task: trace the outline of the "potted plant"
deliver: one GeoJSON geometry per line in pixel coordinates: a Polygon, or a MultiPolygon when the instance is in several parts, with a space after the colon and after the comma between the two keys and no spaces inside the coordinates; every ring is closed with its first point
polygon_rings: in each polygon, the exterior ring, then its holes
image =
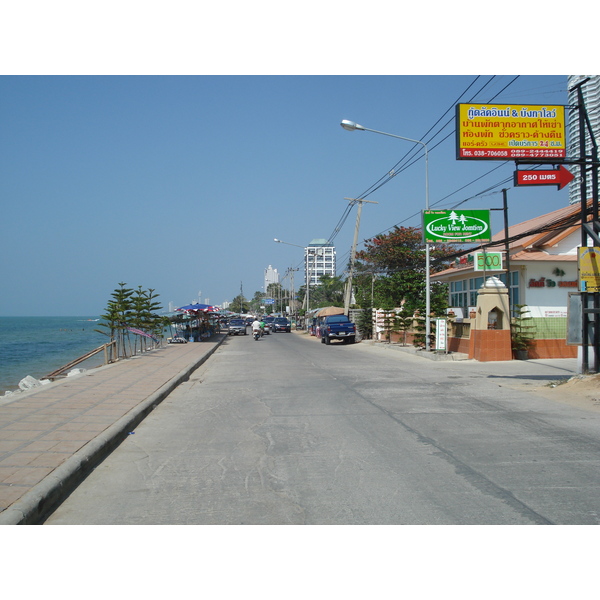
{"type": "Polygon", "coordinates": [[[535,326],[529,323],[533,318],[528,316],[529,311],[526,305],[515,305],[515,316],[511,324],[511,346],[517,360],[526,360],[528,357],[528,352],[533,342],[535,326]]]}

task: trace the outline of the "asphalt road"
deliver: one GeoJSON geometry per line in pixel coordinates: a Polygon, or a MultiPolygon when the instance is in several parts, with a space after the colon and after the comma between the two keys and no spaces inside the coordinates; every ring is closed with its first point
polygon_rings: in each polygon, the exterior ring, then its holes
{"type": "Polygon", "coordinates": [[[229,338],[189,380],[174,391],[77,490],[48,520],[47,524],[597,524],[600,518],[600,414],[549,401],[526,391],[527,384],[554,381],[575,374],[575,361],[512,361],[508,363],[439,362],[363,344],[326,346],[303,335],[280,333],[255,341],[249,336],[229,338]]]}

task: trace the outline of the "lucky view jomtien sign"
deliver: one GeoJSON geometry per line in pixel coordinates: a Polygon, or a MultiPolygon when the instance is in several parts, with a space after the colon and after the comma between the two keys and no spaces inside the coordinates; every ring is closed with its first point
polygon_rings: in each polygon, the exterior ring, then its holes
{"type": "Polygon", "coordinates": [[[487,242],[491,241],[490,210],[424,210],[423,215],[423,235],[425,243],[466,243],[487,242]]]}
{"type": "Polygon", "coordinates": [[[565,106],[521,105],[499,105],[460,104],[456,105],[456,129],[457,159],[469,159],[480,160],[485,159],[498,160],[560,158],[566,157],[565,106]]]}

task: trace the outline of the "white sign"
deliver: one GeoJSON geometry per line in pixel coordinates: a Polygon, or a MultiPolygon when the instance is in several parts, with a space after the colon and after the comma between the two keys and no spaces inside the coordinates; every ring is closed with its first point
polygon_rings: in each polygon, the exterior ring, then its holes
{"type": "Polygon", "coordinates": [[[435,346],[435,350],[446,350],[447,342],[447,323],[446,319],[440,318],[435,320],[436,327],[435,346]]]}

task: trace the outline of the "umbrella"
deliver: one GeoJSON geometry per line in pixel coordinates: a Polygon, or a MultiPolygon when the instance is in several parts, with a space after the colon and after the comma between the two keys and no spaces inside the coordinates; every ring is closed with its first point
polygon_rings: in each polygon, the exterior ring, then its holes
{"type": "Polygon", "coordinates": [[[214,310],[214,307],[210,305],[197,303],[195,304],[190,304],[176,309],[176,310],[185,311],[191,311],[210,310],[214,310]]]}

